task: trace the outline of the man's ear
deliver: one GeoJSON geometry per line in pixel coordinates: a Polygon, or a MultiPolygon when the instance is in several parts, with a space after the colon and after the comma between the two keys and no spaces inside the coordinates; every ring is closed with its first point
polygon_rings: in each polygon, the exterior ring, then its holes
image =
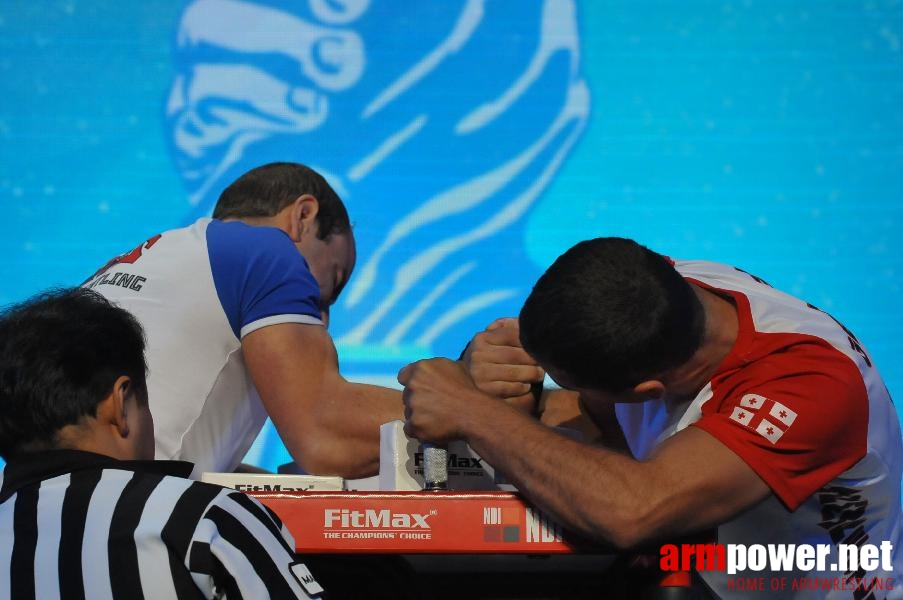
{"type": "Polygon", "coordinates": [[[298,244],[304,235],[316,235],[316,220],[319,207],[317,199],[313,196],[309,194],[304,194],[295,199],[291,207],[290,213],[289,234],[292,240],[298,244]]]}
{"type": "Polygon", "coordinates": [[[655,400],[661,398],[665,395],[666,389],[665,384],[658,380],[647,380],[636,385],[633,389],[633,393],[641,400],[655,400]]]}
{"type": "Polygon", "coordinates": [[[131,377],[125,376],[120,376],[115,381],[108,396],[97,406],[97,421],[103,426],[109,426],[115,434],[122,438],[127,438],[130,433],[128,421],[128,397],[133,393],[131,377]]]}

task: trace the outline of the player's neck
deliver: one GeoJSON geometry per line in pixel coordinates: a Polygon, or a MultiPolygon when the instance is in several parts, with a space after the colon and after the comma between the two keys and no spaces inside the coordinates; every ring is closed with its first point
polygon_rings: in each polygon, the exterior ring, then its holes
{"type": "Polygon", "coordinates": [[[694,397],[710,379],[730,352],[738,336],[739,324],[736,308],[731,301],[719,295],[696,286],[692,286],[703,307],[705,318],[704,334],[700,347],[688,361],[673,371],[668,378],[668,394],[683,397],[694,397]]]}

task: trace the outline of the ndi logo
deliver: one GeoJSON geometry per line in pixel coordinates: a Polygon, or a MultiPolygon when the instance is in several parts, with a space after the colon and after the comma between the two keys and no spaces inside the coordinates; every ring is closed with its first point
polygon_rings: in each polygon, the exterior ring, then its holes
{"type": "Polygon", "coordinates": [[[544,543],[557,542],[561,542],[562,538],[560,526],[555,523],[538,510],[527,508],[525,512],[526,517],[525,521],[526,539],[527,542],[539,542],[544,543]]]}
{"type": "Polygon", "coordinates": [[[538,510],[528,508],[522,512],[520,508],[485,507],[483,511],[484,541],[489,542],[517,543],[521,541],[521,530],[523,526],[523,539],[528,543],[544,543],[561,542],[563,538],[560,526],[538,510]]]}

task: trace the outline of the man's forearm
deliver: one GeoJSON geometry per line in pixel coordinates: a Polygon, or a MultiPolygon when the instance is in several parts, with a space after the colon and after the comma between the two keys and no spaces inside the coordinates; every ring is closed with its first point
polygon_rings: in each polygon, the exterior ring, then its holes
{"type": "Polygon", "coordinates": [[[383,423],[403,418],[403,407],[399,391],[372,385],[342,381],[333,391],[323,393],[323,397],[313,410],[309,422],[305,427],[306,434],[296,436],[296,448],[288,447],[298,464],[309,473],[340,475],[347,478],[365,477],[379,473],[379,460],[380,427],[383,423]]]}
{"type": "Polygon", "coordinates": [[[244,357],[263,404],[295,462],[306,472],[327,475],[337,475],[349,478],[368,476],[377,472],[379,464],[379,428],[382,423],[403,417],[403,406],[400,391],[375,386],[350,383],[339,374],[336,350],[325,329],[319,326],[288,323],[261,328],[247,335],[242,341],[244,357]]]}
{"type": "Polygon", "coordinates": [[[582,444],[560,435],[529,418],[498,403],[483,403],[465,419],[462,435],[485,460],[503,473],[532,501],[567,527],[590,538],[626,548],[655,539],[701,531],[728,521],[770,495],[772,491],[750,466],[713,436],[696,427],[688,427],[660,444],[647,460],[639,461],[607,448],[582,444]]]}
{"type": "Polygon", "coordinates": [[[465,439],[483,459],[503,473],[534,503],[567,527],[585,536],[620,546],[633,545],[642,531],[636,521],[644,516],[643,498],[651,499],[649,490],[637,473],[642,464],[622,454],[603,448],[593,447],[571,440],[547,427],[498,403],[486,403],[467,420],[464,433],[465,439]]]}
{"type": "MultiPolygon", "coordinates": [[[[442,358],[415,362],[400,371],[399,380],[405,387],[403,398],[408,414],[405,431],[419,439],[440,442],[463,438],[490,464],[507,476],[528,498],[567,527],[590,538],[627,548],[651,539],[705,529],[727,521],[769,496],[770,489],[751,467],[715,437],[700,428],[687,427],[661,443],[646,460],[638,461],[621,451],[577,442],[561,435],[531,417],[478,390],[462,365],[442,358]]],[[[598,403],[580,408],[593,408],[593,422],[602,423],[613,417],[611,404],[598,403]]]]}

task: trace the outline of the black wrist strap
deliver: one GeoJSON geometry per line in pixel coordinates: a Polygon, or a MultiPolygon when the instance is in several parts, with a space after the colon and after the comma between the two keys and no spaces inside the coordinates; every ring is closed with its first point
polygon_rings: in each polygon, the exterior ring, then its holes
{"type": "Polygon", "coordinates": [[[544,389],[542,380],[531,384],[530,391],[534,398],[535,402],[533,414],[538,417],[542,412],[544,408],[543,406],[542,399],[544,389]]]}

